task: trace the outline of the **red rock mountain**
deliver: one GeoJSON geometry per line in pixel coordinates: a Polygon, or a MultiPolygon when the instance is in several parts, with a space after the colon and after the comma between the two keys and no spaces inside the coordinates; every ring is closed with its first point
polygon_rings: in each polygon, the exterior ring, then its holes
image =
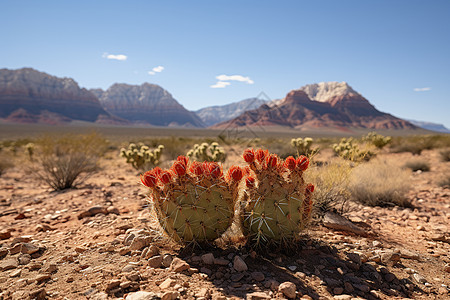
{"type": "Polygon", "coordinates": [[[99,99],[104,108],[112,114],[135,123],[139,123],[150,124],[160,126],[204,127],[204,124],[196,114],[187,110],[173,98],[171,94],[159,86],[153,84],[145,83],[141,85],[115,84],[105,91],[99,89],[91,90],[99,99]]]}
{"type": "Polygon", "coordinates": [[[53,124],[55,123],[68,122],[72,120],[80,120],[94,122],[99,121],[109,123],[122,123],[126,121],[114,117],[103,109],[96,96],[84,88],[80,88],[76,82],[70,78],[60,78],[29,68],[17,69],[19,70],[0,69],[0,117],[15,122],[35,123],[40,122],[53,124]]]}
{"type": "Polygon", "coordinates": [[[284,126],[298,128],[345,127],[379,129],[415,129],[417,127],[406,121],[395,117],[389,114],[378,111],[368,100],[354,90],[345,82],[325,82],[321,83],[308,85],[296,90],[289,92],[285,98],[262,106],[257,109],[245,112],[239,116],[229,121],[214,126],[221,128],[225,127],[258,126],[284,126]]]}

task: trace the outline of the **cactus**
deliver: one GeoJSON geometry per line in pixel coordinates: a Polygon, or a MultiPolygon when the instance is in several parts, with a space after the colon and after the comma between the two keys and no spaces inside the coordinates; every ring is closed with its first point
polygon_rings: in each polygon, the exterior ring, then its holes
{"type": "Polygon", "coordinates": [[[226,158],[226,154],[223,148],[219,146],[218,142],[214,142],[210,145],[207,143],[202,143],[201,145],[195,144],[193,149],[188,151],[187,156],[192,159],[199,161],[216,162],[224,162],[226,158]]]}
{"type": "Polygon", "coordinates": [[[25,145],[26,152],[28,155],[31,162],[33,159],[34,152],[35,146],[33,143],[29,143],[25,145]]]}
{"type": "Polygon", "coordinates": [[[141,180],[144,185],[150,188],[150,200],[157,215],[161,225],[169,236],[178,242],[189,243],[209,243],[220,237],[231,224],[234,214],[234,209],[238,196],[239,191],[238,187],[243,175],[241,167],[232,167],[224,177],[222,166],[215,162],[206,162],[200,163],[196,161],[190,162],[183,156],[179,156],[172,166],[170,170],[163,170],[158,167],[141,175],[141,180]]]}
{"type": "Polygon", "coordinates": [[[366,141],[372,143],[373,145],[379,149],[381,149],[392,141],[392,138],[389,136],[385,136],[378,134],[375,132],[371,132],[369,133],[363,137],[363,141],[366,141]]]}
{"type": "Polygon", "coordinates": [[[334,152],[339,156],[347,160],[355,162],[360,162],[364,160],[369,161],[375,154],[368,150],[361,150],[358,145],[354,143],[354,138],[342,138],[339,144],[334,144],[333,147],[334,152]]]}
{"type": "Polygon", "coordinates": [[[164,147],[163,145],[160,145],[155,149],[152,152],[149,147],[141,143],[137,145],[133,143],[128,145],[128,149],[122,148],[120,151],[120,156],[126,158],[126,162],[131,164],[134,168],[138,170],[142,170],[159,165],[162,151],[163,151],[164,147]]]}
{"type": "Polygon", "coordinates": [[[300,155],[297,159],[291,156],[282,161],[276,154],[270,154],[267,150],[257,149],[259,150],[248,149],[244,151],[243,158],[250,165],[247,169],[246,188],[243,196],[244,214],[244,230],[249,236],[250,242],[258,247],[273,244],[288,246],[299,237],[300,232],[310,220],[312,207],[312,193],[314,189],[314,185],[305,183],[302,175],[309,165],[309,158],[300,155]]]}
{"type": "Polygon", "coordinates": [[[304,139],[302,138],[294,138],[291,140],[291,144],[297,151],[297,155],[301,155],[310,156],[317,153],[319,149],[315,148],[311,148],[313,141],[313,139],[309,137],[305,137],[304,139]]]}

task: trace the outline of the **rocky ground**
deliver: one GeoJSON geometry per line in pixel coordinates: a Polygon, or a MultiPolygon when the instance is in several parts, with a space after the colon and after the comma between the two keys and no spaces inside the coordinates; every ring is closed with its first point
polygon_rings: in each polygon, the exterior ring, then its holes
{"type": "MultiPolygon", "coordinates": [[[[30,174],[17,167],[9,170],[0,177],[0,299],[108,299],[112,298],[139,299],[284,299],[450,299],[450,190],[438,186],[436,182],[440,175],[450,172],[450,163],[439,162],[438,151],[426,151],[420,156],[431,164],[431,171],[411,174],[413,190],[409,193],[415,209],[368,207],[355,204],[346,216],[364,231],[359,235],[352,233],[352,229],[334,230],[321,223],[310,226],[296,252],[259,254],[247,248],[210,249],[187,251],[167,240],[158,230],[157,223],[149,211],[146,199],[146,189],[140,185],[136,172],[119,159],[102,160],[103,169],[76,189],[54,192],[34,179],[30,174]]],[[[407,160],[410,154],[385,154],[395,160],[407,160]]]]}

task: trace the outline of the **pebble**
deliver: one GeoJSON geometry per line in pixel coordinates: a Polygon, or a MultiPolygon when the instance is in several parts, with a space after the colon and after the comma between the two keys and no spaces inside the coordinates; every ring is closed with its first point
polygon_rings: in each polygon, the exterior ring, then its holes
{"type": "Polygon", "coordinates": [[[214,257],[213,253],[208,253],[201,256],[201,258],[203,263],[206,264],[210,265],[214,264],[214,257]]]}
{"type": "Polygon", "coordinates": [[[162,282],[159,286],[162,290],[165,290],[172,286],[174,286],[176,282],[174,279],[168,278],[162,282]]]}
{"type": "Polygon", "coordinates": [[[178,273],[182,272],[189,269],[190,267],[190,265],[188,263],[181,259],[177,257],[173,258],[172,262],[170,265],[170,271],[172,271],[178,273]]]}
{"type": "Polygon", "coordinates": [[[18,256],[18,261],[20,265],[26,265],[30,263],[31,261],[31,256],[28,254],[22,254],[18,256]]]}
{"type": "Polygon", "coordinates": [[[12,271],[9,275],[9,277],[13,278],[14,277],[18,277],[20,276],[22,271],[21,269],[19,269],[12,271]]]}
{"type": "Polygon", "coordinates": [[[353,262],[357,264],[359,267],[362,263],[361,258],[359,254],[357,253],[349,252],[348,254],[347,252],[347,257],[353,262]]]}
{"type": "Polygon", "coordinates": [[[389,252],[382,253],[381,256],[381,262],[386,265],[395,264],[399,261],[400,261],[401,255],[402,254],[391,251],[387,251],[389,252]]]}
{"type": "Polygon", "coordinates": [[[354,290],[354,288],[350,282],[345,282],[344,285],[345,292],[350,293],[352,293],[354,290]]]}
{"type": "Polygon", "coordinates": [[[263,292],[252,292],[254,293],[247,294],[246,300],[260,300],[271,299],[273,298],[269,295],[263,292]]]}
{"type": "Polygon", "coordinates": [[[215,265],[228,266],[230,262],[229,260],[222,258],[216,258],[215,257],[214,262],[215,265]]]}
{"type": "Polygon", "coordinates": [[[128,264],[130,265],[126,265],[122,270],[123,273],[127,273],[133,271],[135,269],[135,265],[128,264]]]}
{"type": "Polygon", "coordinates": [[[31,291],[29,295],[30,299],[34,299],[39,300],[45,299],[47,298],[47,294],[45,289],[43,288],[39,288],[39,289],[31,291]]]}
{"type": "Polygon", "coordinates": [[[444,271],[450,273],[450,264],[446,264],[444,267],[444,271]]]}
{"type": "Polygon", "coordinates": [[[37,275],[34,279],[39,285],[40,283],[48,280],[52,277],[51,276],[50,274],[41,274],[37,275]]]}
{"type": "Polygon", "coordinates": [[[142,235],[139,235],[135,236],[130,245],[129,248],[131,251],[136,250],[140,250],[144,248],[149,246],[152,240],[150,236],[144,235],[140,234],[142,235]]]}
{"type": "Polygon", "coordinates": [[[46,273],[53,273],[57,271],[58,269],[57,265],[55,264],[49,264],[43,271],[46,273]]]}
{"type": "Polygon", "coordinates": [[[426,282],[428,281],[424,278],[424,277],[417,273],[413,273],[411,277],[415,282],[424,284],[426,282]]]}
{"type": "Polygon", "coordinates": [[[11,236],[11,232],[8,230],[1,230],[0,233],[0,240],[2,240],[9,239],[11,236]]]}
{"type": "Polygon", "coordinates": [[[169,254],[165,254],[163,257],[162,265],[165,267],[170,267],[170,264],[171,266],[173,260],[173,256],[169,254]]]}
{"type": "Polygon", "coordinates": [[[290,282],[284,282],[279,285],[278,290],[280,292],[288,298],[293,299],[296,297],[296,286],[294,283],[290,282]]]}
{"type": "Polygon", "coordinates": [[[382,243],[379,241],[376,240],[372,242],[372,246],[376,248],[380,248],[382,247],[382,243]]]}
{"type": "Polygon", "coordinates": [[[337,287],[333,289],[333,294],[338,295],[342,294],[344,291],[345,290],[341,287],[337,287]]]}
{"type": "Polygon", "coordinates": [[[385,280],[388,282],[392,282],[395,278],[396,280],[396,276],[394,274],[390,273],[389,273],[385,275],[385,280]]]}
{"type": "Polygon", "coordinates": [[[10,257],[10,258],[5,259],[0,262],[0,271],[4,271],[17,268],[19,264],[18,260],[14,257],[10,257]]]}
{"type": "Polygon", "coordinates": [[[148,265],[153,268],[160,268],[162,266],[163,258],[161,255],[156,255],[158,256],[154,256],[148,260],[148,265]]]}
{"type": "MultiPolygon", "coordinates": [[[[169,292],[165,292],[161,297],[161,300],[172,300],[179,299],[180,295],[180,293],[176,291],[167,291],[169,292]]],[[[154,299],[152,298],[146,298],[149,299],[154,299]]]]}
{"type": "Polygon", "coordinates": [[[236,271],[241,272],[247,271],[248,270],[248,266],[247,265],[244,261],[240,256],[236,255],[234,258],[233,263],[233,267],[236,271]]]}
{"type": "Polygon", "coordinates": [[[259,282],[264,281],[265,277],[265,275],[261,272],[255,271],[257,272],[252,272],[251,275],[252,279],[254,279],[254,280],[259,282]]]}
{"type": "MultiPolygon", "coordinates": [[[[349,300],[353,299],[353,296],[349,295],[335,295],[333,298],[337,300],[349,300]]],[[[359,299],[361,298],[356,298],[359,299]]]]}
{"type": "Polygon", "coordinates": [[[90,208],[83,212],[78,215],[78,219],[81,219],[87,217],[95,216],[95,215],[100,213],[105,215],[108,213],[107,208],[106,208],[103,206],[94,206],[90,208]]]}
{"type": "Polygon", "coordinates": [[[149,247],[144,249],[141,256],[143,258],[148,259],[154,256],[159,254],[159,249],[158,247],[154,245],[150,245],[149,247]]]}
{"type": "Polygon", "coordinates": [[[144,291],[139,291],[137,292],[129,293],[125,299],[126,300],[147,300],[156,299],[157,297],[156,293],[144,291]]]}

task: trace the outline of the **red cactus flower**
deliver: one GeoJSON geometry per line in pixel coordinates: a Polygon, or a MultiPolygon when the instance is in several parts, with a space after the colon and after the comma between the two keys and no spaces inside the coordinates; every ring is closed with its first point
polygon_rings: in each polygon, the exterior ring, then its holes
{"type": "Polygon", "coordinates": [[[257,161],[260,163],[261,163],[266,159],[264,158],[268,155],[268,151],[266,150],[260,149],[259,148],[256,152],[255,156],[257,161]]]}
{"type": "Polygon", "coordinates": [[[141,174],[140,178],[142,183],[146,186],[150,188],[155,186],[157,182],[157,178],[153,172],[152,171],[148,171],[143,174],[141,174]]]}
{"type": "Polygon", "coordinates": [[[304,171],[308,168],[309,164],[309,159],[306,157],[302,155],[297,159],[296,164],[298,166],[296,167],[302,171],[304,171]]]}
{"type": "Polygon", "coordinates": [[[159,177],[163,171],[160,167],[156,167],[153,169],[153,173],[154,173],[156,177],[159,177]]]}
{"type": "Polygon", "coordinates": [[[203,172],[202,164],[196,161],[193,161],[189,169],[191,173],[192,173],[198,176],[202,175],[204,171],[203,172]]]}
{"type": "Polygon", "coordinates": [[[284,167],[285,167],[290,170],[291,170],[291,171],[295,169],[296,165],[296,161],[294,157],[290,156],[288,157],[287,157],[284,163],[284,167]]]}
{"type": "Polygon", "coordinates": [[[228,178],[229,178],[236,182],[241,180],[243,176],[243,172],[241,168],[238,166],[233,166],[229,169],[228,174],[228,178]]]}
{"type": "Polygon", "coordinates": [[[271,168],[275,168],[277,166],[278,162],[278,157],[274,154],[270,154],[272,155],[267,156],[266,161],[267,166],[271,168]]]}
{"type": "Polygon", "coordinates": [[[210,162],[208,166],[209,170],[209,174],[213,177],[215,178],[219,178],[223,173],[222,174],[222,170],[219,164],[215,162],[210,162]]]}
{"type": "Polygon", "coordinates": [[[173,164],[172,169],[179,177],[186,175],[186,165],[181,161],[177,161],[173,164]]]}
{"type": "Polygon", "coordinates": [[[254,149],[249,148],[244,151],[243,156],[244,160],[248,163],[252,163],[253,162],[255,158],[255,154],[254,149]]]}
{"type": "Polygon", "coordinates": [[[315,188],[313,184],[309,183],[306,188],[305,193],[307,195],[311,194],[312,193],[313,193],[315,188]]]}
{"type": "Polygon", "coordinates": [[[188,158],[185,156],[178,156],[177,159],[178,162],[180,162],[186,167],[188,163],[188,158]]]}
{"type": "Polygon", "coordinates": [[[170,182],[172,178],[172,177],[171,173],[167,171],[163,171],[160,176],[160,179],[163,184],[166,184],[170,182]]]}
{"type": "Polygon", "coordinates": [[[249,188],[253,188],[255,185],[255,178],[251,176],[250,176],[246,178],[246,186],[249,188]]]}

